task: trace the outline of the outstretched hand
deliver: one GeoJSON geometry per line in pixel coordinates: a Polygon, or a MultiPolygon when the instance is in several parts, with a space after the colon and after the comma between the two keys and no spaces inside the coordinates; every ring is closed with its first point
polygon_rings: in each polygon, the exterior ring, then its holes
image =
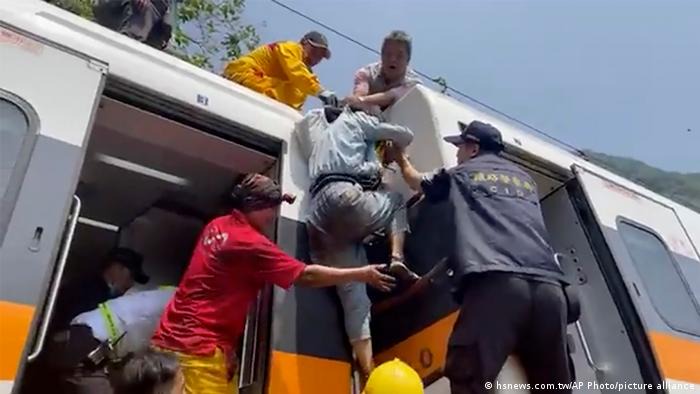
{"type": "Polygon", "coordinates": [[[364,272],[364,281],[371,286],[376,288],[381,291],[388,292],[392,290],[396,285],[396,279],[392,276],[382,271],[383,265],[369,265],[363,268],[364,272]]]}

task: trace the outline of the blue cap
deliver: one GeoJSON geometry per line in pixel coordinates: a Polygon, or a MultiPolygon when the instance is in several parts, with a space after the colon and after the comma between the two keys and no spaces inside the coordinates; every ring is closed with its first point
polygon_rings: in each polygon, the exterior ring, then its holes
{"type": "Polygon", "coordinates": [[[470,141],[478,143],[481,149],[493,152],[498,153],[504,149],[501,132],[495,127],[490,124],[479,121],[473,121],[467,125],[458,121],[461,133],[444,137],[445,141],[456,146],[462,145],[470,141]]]}

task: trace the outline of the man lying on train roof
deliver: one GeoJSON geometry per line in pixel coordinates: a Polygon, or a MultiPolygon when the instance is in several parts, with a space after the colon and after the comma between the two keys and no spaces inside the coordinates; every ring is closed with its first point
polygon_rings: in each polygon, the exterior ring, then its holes
{"type": "Polygon", "coordinates": [[[158,49],[165,49],[171,39],[174,20],[172,0],[93,0],[93,12],[98,23],[113,30],[158,49]]]}
{"type": "Polygon", "coordinates": [[[361,68],[355,73],[354,86],[352,95],[344,99],[344,102],[357,108],[362,108],[370,113],[377,114],[392,105],[402,97],[414,86],[421,83],[417,73],[409,67],[412,49],[412,39],[405,31],[395,30],[385,37],[381,49],[381,61],[370,64],[361,68]]]}
{"type": "Polygon", "coordinates": [[[336,104],[337,99],[333,93],[323,88],[318,79],[311,69],[325,58],[330,60],[331,54],[327,38],[319,32],[311,31],[303,36],[300,42],[286,41],[272,43],[258,47],[248,54],[230,61],[224,69],[223,76],[228,79],[298,110],[302,108],[308,96],[317,96],[325,102],[336,104]]]}
{"type": "MultiPolygon", "coordinates": [[[[312,184],[310,191],[312,198],[307,222],[312,262],[339,267],[360,267],[368,264],[362,240],[380,229],[386,229],[390,236],[392,257],[389,267],[390,271],[405,280],[414,281],[419,277],[405,266],[403,255],[405,233],[408,228],[406,212],[402,195],[382,189],[382,163],[378,160],[373,145],[379,141],[389,141],[404,148],[412,142],[413,134],[411,130],[402,126],[381,122],[378,118],[359,111],[326,107],[326,130],[315,135],[309,161],[309,171],[312,184]]],[[[370,324],[371,303],[364,284],[355,282],[336,286],[344,310],[346,331],[365,379],[373,369],[370,324]]]]}
{"type": "Polygon", "coordinates": [[[355,268],[332,268],[319,265],[307,265],[286,254],[263,234],[275,223],[282,202],[292,203],[294,198],[282,192],[276,181],[259,174],[247,174],[231,193],[234,208],[230,214],[216,218],[206,225],[196,245],[189,265],[171,302],[167,306],[152,342],[158,348],[176,353],[181,363],[187,394],[200,393],[237,393],[237,384],[233,381],[235,349],[244,329],[248,310],[262,288],[270,283],[288,289],[292,284],[315,287],[333,286],[351,282],[363,282],[388,292],[393,286],[394,278],[381,272],[378,266],[371,265],[355,268]]]}
{"type": "Polygon", "coordinates": [[[445,368],[453,394],[474,393],[487,393],[485,386],[496,379],[508,356],[513,352],[518,355],[531,383],[554,384],[570,382],[566,335],[567,305],[563,286],[567,281],[554,259],[541,211],[535,183],[527,172],[499,155],[504,148],[500,131],[488,124],[473,120],[469,125],[462,125],[460,134],[445,137],[445,141],[457,146],[457,166],[447,170],[442,169],[432,174],[421,174],[413,167],[402,149],[388,149],[389,156],[396,160],[408,185],[415,190],[423,192],[428,202],[448,201],[452,208],[449,217],[435,218],[446,224],[445,233],[453,236],[448,262],[454,273],[456,302],[462,307],[450,338],[445,368]]]}

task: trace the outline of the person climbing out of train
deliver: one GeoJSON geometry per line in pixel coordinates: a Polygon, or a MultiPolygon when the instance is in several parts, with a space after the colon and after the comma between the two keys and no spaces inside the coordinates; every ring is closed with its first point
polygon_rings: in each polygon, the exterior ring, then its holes
{"type": "MultiPolygon", "coordinates": [[[[342,108],[324,107],[325,130],[314,134],[309,161],[310,191],[311,196],[310,210],[306,220],[312,259],[314,263],[337,267],[361,267],[367,264],[363,240],[377,231],[384,229],[389,237],[391,249],[391,259],[386,269],[402,280],[410,283],[419,279],[405,264],[403,254],[405,234],[408,229],[408,223],[403,197],[400,193],[384,190],[382,183],[382,164],[377,157],[374,144],[379,141],[390,141],[397,146],[406,147],[412,142],[413,132],[405,127],[380,121],[379,118],[349,107],[342,108]]],[[[344,311],[346,331],[365,380],[373,368],[370,322],[371,302],[363,283],[354,282],[337,285],[337,291],[344,311]]]]}
{"type": "Polygon", "coordinates": [[[417,73],[409,67],[412,51],[412,38],[404,31],[397,30],[389,33],[384,39],[381,49],[381,61],[372,63],[361,68],[355,72],[353,91],[351,95],[343,99],[344,103],[364,110],[373,114],[377,114],[391,106],[402,97],[413,87],[421,82],[417,73]]]}
{"type": "Polygon", "coordinates": [[[248,174],[234,186],[231,195],[233,209],[230,214],[213,219],[205,226],[195,247],[188,267],[172,299],[166,308],[152,341],[153,347],[175,353],[179,359],[185,380],[185,393],[237,393],[237,385],[233,379],[235,375],[235,349],[244,330],[247,314],[258,293],[265,285],[272,284],[287,289],[293,285],[317,287],[332,286],[353,282],[367,283],[383,291],[390,291],[396,282],[393,277],[382,272],[377,265],[348,268],[333,268],[314,264],[308,265],[286,254],[264,235],[274,224],[282,202],[293,203],[294,196],[283,194],[277,182],[261,174],[248,174]]]}
{"type": "Polygon", "coordinates": [[[111,360],[106,360],[104,365],[89,356],[108,341],[114,345],[116,358],[125,358],[149,348],[150,339],[153,334],[165,307],[174,292],[174,287],[163,287],[158,289],[127,293],[102,303],[96,308],[76,316],[72,321],[63,342],[54,342],[55,350],[51,352],[55,360],[55,366],[61,371],[64,392],[77,394],[98,393],[108,394],[112,392],[110,381],[111,374],[116,369],[111,360]]]}
{"type": "Polygon", "coordinates": [[[444,137],[445,141],[457,146],[457,166],[449,169],[440,169],[431,174],[421,174],[412,165],[399,145],[388,150],[389,157],[397,161],[407,184],[414,190],[422,192],[429,202],[447,201],[451,208],[446,216],[435,218],[450,236],[449,264],[454,273],[455,301],[462,306],[449,340],[445,370],[453,394],[488,393],[484,385],[494,381],[511,352],[518,355],[531,383],[568,383],[570,379],[566,337],[567,305],[564,289],[567,281],[554,259],[554,252],[550,246],[540,207],[535,183],[527,172],[500,156],[504,148],[500,131],[490,124],[474,121],[467,125],[461,124],[460,134],[444,137]]]}
{"type": "Polygon", "coordinates": [[[230,61],[226,66],[223,72],[223,76],[230,80],[285,104],[300,111],[308,96],[316,96],[325,103],[332,105],[337,104],[337,98],[335,94],[322,86],[312,69],[324,59],[330,59],[331,55],[327,38],[321,33],[317,31],[311,31],[304,35],[300,42],[288,41],[275,42],[258,47],[248,54],[230,61]]]}
{"type": "Polygon", "coordinates": [[[146,286],[150,279],[145,273],[142,266],[143,260],[143,256],[139,253],[131,249],[122,247],[117,247],[110,251],[103,269],[102,276],[110,291],[110,295],[114,297],[139,291],[146,290],[146,286]]]}
{"type": "Polygon", "coordinates": [[[133,249],[122,247],[115,247],[109,251],[102,262],[102,269],[98,275],[88,277],[67,285],[59,294],[54,322],[57,327],[67,327],[71,319],[81,313],[94,309],[101,303],[115,297],[147,289],[150,278],[144,271],[142,266],[143,256],[133,249]]]}

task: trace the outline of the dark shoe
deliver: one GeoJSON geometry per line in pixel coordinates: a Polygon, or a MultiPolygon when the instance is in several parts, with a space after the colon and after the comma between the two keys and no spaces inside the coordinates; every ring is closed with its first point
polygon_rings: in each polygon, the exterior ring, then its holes
{"type": "Polygon", "coordinates": [[[393,256],[388,268],[389,273],[396,277],[400,280],[409,284],[417,282],[421,277],[409,269],[405,264],[402,257],[393,256]]]}

